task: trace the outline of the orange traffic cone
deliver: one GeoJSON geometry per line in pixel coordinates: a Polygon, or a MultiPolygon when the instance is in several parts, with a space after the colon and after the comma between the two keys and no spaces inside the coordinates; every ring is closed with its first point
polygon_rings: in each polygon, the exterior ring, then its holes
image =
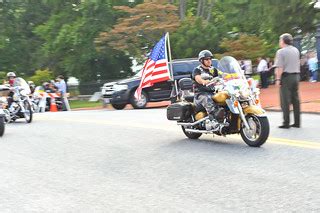
{"type": "Polygon", "coordinates": [[[55,100],[55,98],[51,98],[50,111],[51,112],[57,112],[58,111],[57,106],[55,100]]]}

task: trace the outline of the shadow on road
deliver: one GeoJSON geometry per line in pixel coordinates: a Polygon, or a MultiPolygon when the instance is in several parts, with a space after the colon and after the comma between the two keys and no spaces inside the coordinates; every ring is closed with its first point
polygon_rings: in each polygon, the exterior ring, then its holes
{"type": "Polygon", "coordinates": [[[202,152],[210,152],[215,151],[222,152],[226,151],[227,152],[232,152],[243,155],[250,152],[251,153],[264,153],[267,151],[263,146],[259,148],[251,147],[250,147],[244,143],[241,139],[226,138],[220,137],[216,137],[211,139],[206,138],[194,140],[190,139],[182,139],[177,141],[173,141],[169,143],[170,144],[166,146],[166,148],[173,149],[181,149],[181,151],[194,150],[202,152]]]}

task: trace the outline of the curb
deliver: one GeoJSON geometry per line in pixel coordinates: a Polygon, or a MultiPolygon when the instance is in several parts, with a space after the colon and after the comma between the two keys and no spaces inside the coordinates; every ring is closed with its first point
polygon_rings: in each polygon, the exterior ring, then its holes
{"type": "MultiPolygon", "coordinates": [[[[320,112],[306,111],[301,111],[302,114],[309,114],[320,115],[320,112]]],[[[280,109],[272,109],[264,108],[265,111],[272,112],[282,112],[282,110],[280,109]]],[[[292,111],[291,109],[290,112],[292,111]]]]}

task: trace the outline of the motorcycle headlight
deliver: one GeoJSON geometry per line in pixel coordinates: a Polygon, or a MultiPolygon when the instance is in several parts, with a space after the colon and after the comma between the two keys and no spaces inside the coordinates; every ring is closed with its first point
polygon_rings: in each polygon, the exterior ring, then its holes
{"type": "Polygon", "coordinates": [[[250,96],[250,92],[249,89],[243,89],[245,90],[241,90],[240,93],[241,97],[244,98],[248,98],[250,96]]]}
{"type": "Polygon", "coordinates": [[[119,84],[115,84],[113,87],[114,90],[116,91],[127,90],[128,89],[128,85],[119,84]]]}
{"type": "Polygon", "coordinates": [[[257,95],[260,95],[260,89],[259,88],[255,88],[253,92],[257,95]]]}

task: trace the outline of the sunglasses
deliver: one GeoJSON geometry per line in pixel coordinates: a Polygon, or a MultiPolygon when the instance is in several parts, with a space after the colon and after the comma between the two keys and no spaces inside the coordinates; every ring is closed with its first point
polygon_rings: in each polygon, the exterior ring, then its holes
{"type": "Polygon", "coordinates": [[[202,60],[211,60],[211,58],[205,58],[202,60]]]}

